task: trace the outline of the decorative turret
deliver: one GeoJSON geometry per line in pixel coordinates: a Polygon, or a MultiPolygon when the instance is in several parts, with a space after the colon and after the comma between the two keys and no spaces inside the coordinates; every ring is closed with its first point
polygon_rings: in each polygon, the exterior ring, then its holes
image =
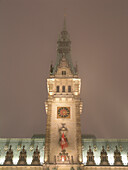
{"type": "Polygon", "coordinates": [[[20,166],[24,165],[27,165],[26,159],[27,155],[25,148],[25,146],[23,146],[23,148],[21,152],[20,153],[19,160],[17,165],[22,165],[20,166]]]}
{"type": "Polygon", "coordinates": [[[117,166],[122,165],[123,165],[121,154],[116,145],[116,149],[114,153],[114,165],[119,165],[117,166]]]}
{"type": "Polygon", "coordinates": [[[78,65],[76,63],[75,71],[77,75],[78,73],[78,65]]]}
{"type": "Polygon", "coordinates": [[[40,153],[38,149],[38,145],[36,148],[36,149],[33,154],[33,159],[31,165],[40,165],[40,153]]]}
{"type": "Polygon", "coordinates": [[[87,153],[87,165],[95,165],[94,156],[93,155],[93,151],[91,150],[91,146],[89,146],[89,149],[87,153]]]}
{"type": "Polygon", "coordinates": [[[13,165],[13,160],[12,162],[13,156],[13,152],[11,148],[12,146],[10,144],[10,147],[8,151],[6,152],[6,156],[5,160],[4,165],[13,165]]]}
{"type": "Polygon", "coordinates": [[[100,165],[109,165],[107,153],[104,148],[104,146],[102,146],[101,157],[100,155],[101,161],[100,165]]]}

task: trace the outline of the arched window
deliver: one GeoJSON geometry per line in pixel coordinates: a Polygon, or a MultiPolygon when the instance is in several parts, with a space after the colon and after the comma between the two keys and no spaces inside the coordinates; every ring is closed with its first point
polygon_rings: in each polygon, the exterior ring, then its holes
{"type": "Polygon", "coordinates": [[[71,92],[71,86],[68,86],[68,92],[71,92]]]}
{"type": "Polygon", "coordinates": [[[58,86],[56,86],[56,92],[59,92],[60,91],[60,87],[58,86]]]}
{"type": "Polygon", "coordinates": [[[62,92],[65,92],[65,86],[62,86],[62,92]]]}
{"type": "Polygon", "coordinates": [[[66,71],[62,71],[62,75],[66,75],[66,71]]]}

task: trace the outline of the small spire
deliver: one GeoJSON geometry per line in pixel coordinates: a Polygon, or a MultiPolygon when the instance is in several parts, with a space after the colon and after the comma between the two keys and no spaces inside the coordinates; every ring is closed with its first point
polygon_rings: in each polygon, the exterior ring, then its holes
{"type": "Polygon", "coordinates": [[[61,35],[59,33],[58,38],[58,42],[61,38],[61,35]]]}
{"type": "Polygon", "coordinates": [[[64,20],[63,29],[65,32],[66,28],[66,15],[64,15],[64,20]]]}
{"type": "Polygon", "coordinates": [[[53,72],[53,68],[54,70],[53,66],[52,62],[53,63],[51,60],[50,70],[50,74],[54,73],[53,72]]]}

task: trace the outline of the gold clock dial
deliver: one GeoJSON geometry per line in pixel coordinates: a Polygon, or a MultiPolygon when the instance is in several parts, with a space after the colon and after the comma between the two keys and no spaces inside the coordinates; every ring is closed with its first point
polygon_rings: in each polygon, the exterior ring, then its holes
{"type": "Polygon", "coordinates": [[[70,107],[57,107],[57,118],[70,118],[70,107]]]}

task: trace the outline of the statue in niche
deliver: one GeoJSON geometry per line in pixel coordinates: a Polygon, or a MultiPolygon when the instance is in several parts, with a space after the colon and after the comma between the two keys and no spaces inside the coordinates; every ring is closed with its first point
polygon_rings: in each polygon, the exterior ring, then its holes
{"type": "Polygon", "coordinates": [[[27,165],[26,159],[27,155],[25,148],[25,146],[23,146],[23,148],[20,153],[19,160],[17,165],[27,165]]]}
{"type": "Polygon", "coordinates": [[[100,155],[101,160],[100,165],[109,165],[107,153],[104,148],[104,146],[102,146],[101,157],[100,155]]]}
{"type": "Polygon", "coordinates": [[[114,165],[123,165],[121,154],[116,145],[116,150],[114,152],[114,165]]]}
{"type": "Polygon", "coordinates": [[[13,152],[11,148],[12,146],[10,144],[10,147],[8,151],[6,153],[6,157],[4,163],[4,165],[13,165],[13,160],[12,162],[13,156],[13,152]]]}
{"type": "Polygon", "coordinates": [[[91,149],[91,146],[89,146],[89,149],[87,153],[87,165],[95,165],[94,157],[93,152],[91,149]]]}
{"type": "Polygon", "coordinates": [[[40,165],[40,153],[38,149],[38,145],[36,148],[36,149],[33,154],[33,159],[31,165],[40,165]]]}

